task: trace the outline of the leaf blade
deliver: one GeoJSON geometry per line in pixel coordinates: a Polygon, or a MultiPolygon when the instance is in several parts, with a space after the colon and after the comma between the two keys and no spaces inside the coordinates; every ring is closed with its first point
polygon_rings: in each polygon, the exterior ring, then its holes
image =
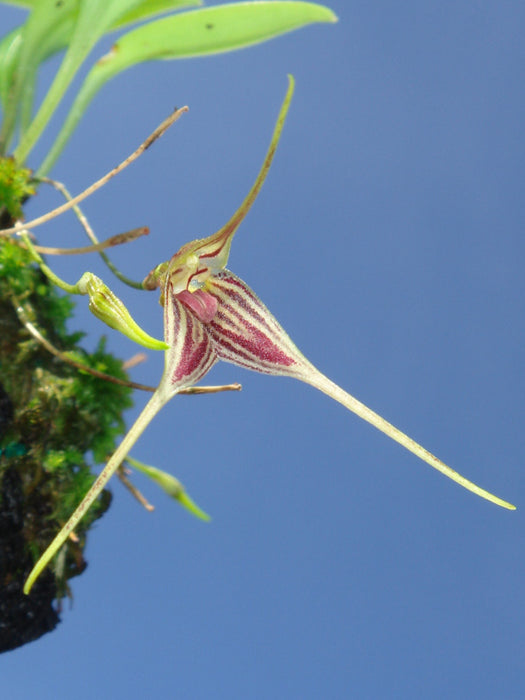
{"type": "Polygon", "coordinates": [[[165,60],[209,55],[238,49],[253,45],[316,22],[337,22],[335,14],[327,7],[313,3],[288,0],[284,1],[267,1],[235,3],[200,9],[155,21],[130,32],[119,39],[111,53],[99,61],[98,70],[109,70],[112,75],[144,60],[165,60]]]}
{"type": "Polygon", "coordinates": [[[309,2],[289,1],[263,1],[257,2],[245,2],[200,9],[160,19],[133,30],[120,38],[109,53],[98,61],[88,74],[81,88],[56,141],[38,172],[39,176],[48,174],[93,98],[109,80],[136,64],[150,60],[164,60],[202,56],[248,47],[316,22],[332,23],[338,21],[336,16],[328,7],[309,2]],[[213,25],[214,36],[210,35],[209,25],[213,25]]]}
{"type": "MultiPolygon", "coordinates": [[[[38,32],[43,36],[43,25],[51,27],[58,17],[69,19],[73,18],[73,25],[69,33],[68,48],[58,71],[37,114],[27,130],[15,152],[15,156],[20,163],[25,160],[48,123],[54,111],[60,102],[79,68],[97,42],[120,17],[140,4],[142,0],[62,0],[61,4],[53,0],[41,0],[33,9],[26,24],[27,29],[24,38],[21,61],[22,65],[31,63],[32,69],[35,74],[39,63],[39,54],[32,58],[32,47],[28,37],[30,28],[36,27],[38,32]]],[[[24,80],[19,74],[17,83],[24,80]]]]}

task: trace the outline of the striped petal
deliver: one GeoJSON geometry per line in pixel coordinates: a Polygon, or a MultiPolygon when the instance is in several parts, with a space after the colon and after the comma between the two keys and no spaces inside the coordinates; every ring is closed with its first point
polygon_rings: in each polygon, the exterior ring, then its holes
{"type": "Polygon", "coordinates": [[[169,279],[168,280],[164,293],[164,317],[165,341],[170,347],[165,356],[165,367],[164,374],[158,389],[166,398],[170,398],[183,388],[194,385],[206,374],[217,361],[218,357],[206,327],[199,319],[178,297],[169,279]]]}

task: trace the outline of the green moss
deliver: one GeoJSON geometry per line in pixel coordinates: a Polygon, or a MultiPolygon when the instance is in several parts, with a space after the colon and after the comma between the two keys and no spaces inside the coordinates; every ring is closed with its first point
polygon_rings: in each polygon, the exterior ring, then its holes
{"type": "MultiPolygon", "coordinates": [[[[74,308],[71,299],[56,290],[30,260],[26,251],[11,240],[0,237],[0,561],[0,597],[5,596],[15,580],[19,596],[26,577],[36,560],[54,537],[96,478],[89,457],[102,464],[114,449],[116,441],[124,431],[123,411],[131,405],[131,390],[80,371],[49,353],[26,329],[17,317],[16,306],[20,302],[31,321],[55,347],[88,366],[123,379],[127,377],[121,361],[106,351],[103,339],[94,351],[90,354],[78,344],[83,334],[67,332],[67,322],[74,308]],[[7,547],[2,538],[12,538],[13,532],[17,533],[17,547],[7,547]]],[[[105,491],[75,531],[78,541],[69,540],[56,560],[54,567],[40,585],[46,592],[47,606],[54,597],[60,598],[67,592],[67,580],[84,569],[83,551],[89,526],[109,507],[110,495],[105,491]]],[[[22,596],[10,605],[24,604],[22,596]]],[[[38,582],[33,595],[39,596],[38,582]]]]}
{"type": "Polygon", "coordinates": [[[29,169],[18,167],[12,157],[0,157],[0,210],[3,208],[12,219],[18,219],[22,217],[22,203],[31,195],[36,191],[34,185],[31,181],[32,174],[29,169]]]}

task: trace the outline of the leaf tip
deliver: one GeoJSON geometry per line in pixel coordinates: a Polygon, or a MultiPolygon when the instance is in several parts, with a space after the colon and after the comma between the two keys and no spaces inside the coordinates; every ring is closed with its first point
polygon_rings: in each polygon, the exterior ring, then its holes
{"type": "Polygon", "coordinates": [[[325,23],[337,23],[339,20],[339,18],[332,9],[324,5],[315,5],[316,15],[314,21],[325,23]]]}

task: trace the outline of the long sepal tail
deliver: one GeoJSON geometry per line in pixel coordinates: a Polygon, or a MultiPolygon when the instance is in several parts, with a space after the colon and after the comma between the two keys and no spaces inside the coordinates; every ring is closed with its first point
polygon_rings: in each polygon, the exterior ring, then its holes
{"type": "Polygon", "coordinates": [[[329,396],[366,421],[411,452],[432,467],[464,488],[494,504],[510,510],[516,510],[515,506],[491,493],[472,482],[451,468],[415,441],[330,380],[314,368],[305,373],[303,380],[329,396]]]}
{"type": "Polygon", "coordinates": [[[34,583],[62,546],[105,487],[113,474],[122,463],[131,449],[147,426],[166,402],[159,393],[155,392],[102,471],[97,478],[88,492],[70,518],[38,560],[27,578],[23,591],[28,595],[34,583]]]}
{"type": "Polygon", "coordinates": [[[203,246],[195,251],[201,260],[206,262],[217,271],[226,266],[233,236],[251,208],[263,185],[273,160],[280,138],[293,95],[295,82],[293,76],[288,75],[289,83],[287,91],[278,115],[277,121],[271,139],[270,144],[263,163],[252,187],[237,210],[226,224],[215,233],[203,240],[203,246]],[[213,264],[212,258],[218,256],[217,265],[213,264]]]}
{"type": "Polygon", "coordinates": [[[301,353],[268,309],[248,286],[239,278],[226,270],[207,284],[207,289],[218,299],[218,312],[207,326],[208,332],[214,343],[216,353],[221,359],[246,368],[268,374],[294,377],[317,388],[372,425],[437,470],[466,489],[497,505],[513,511],[515,506],[478,486],[448,466],[416,442],[323,375],[301,353]]]}

